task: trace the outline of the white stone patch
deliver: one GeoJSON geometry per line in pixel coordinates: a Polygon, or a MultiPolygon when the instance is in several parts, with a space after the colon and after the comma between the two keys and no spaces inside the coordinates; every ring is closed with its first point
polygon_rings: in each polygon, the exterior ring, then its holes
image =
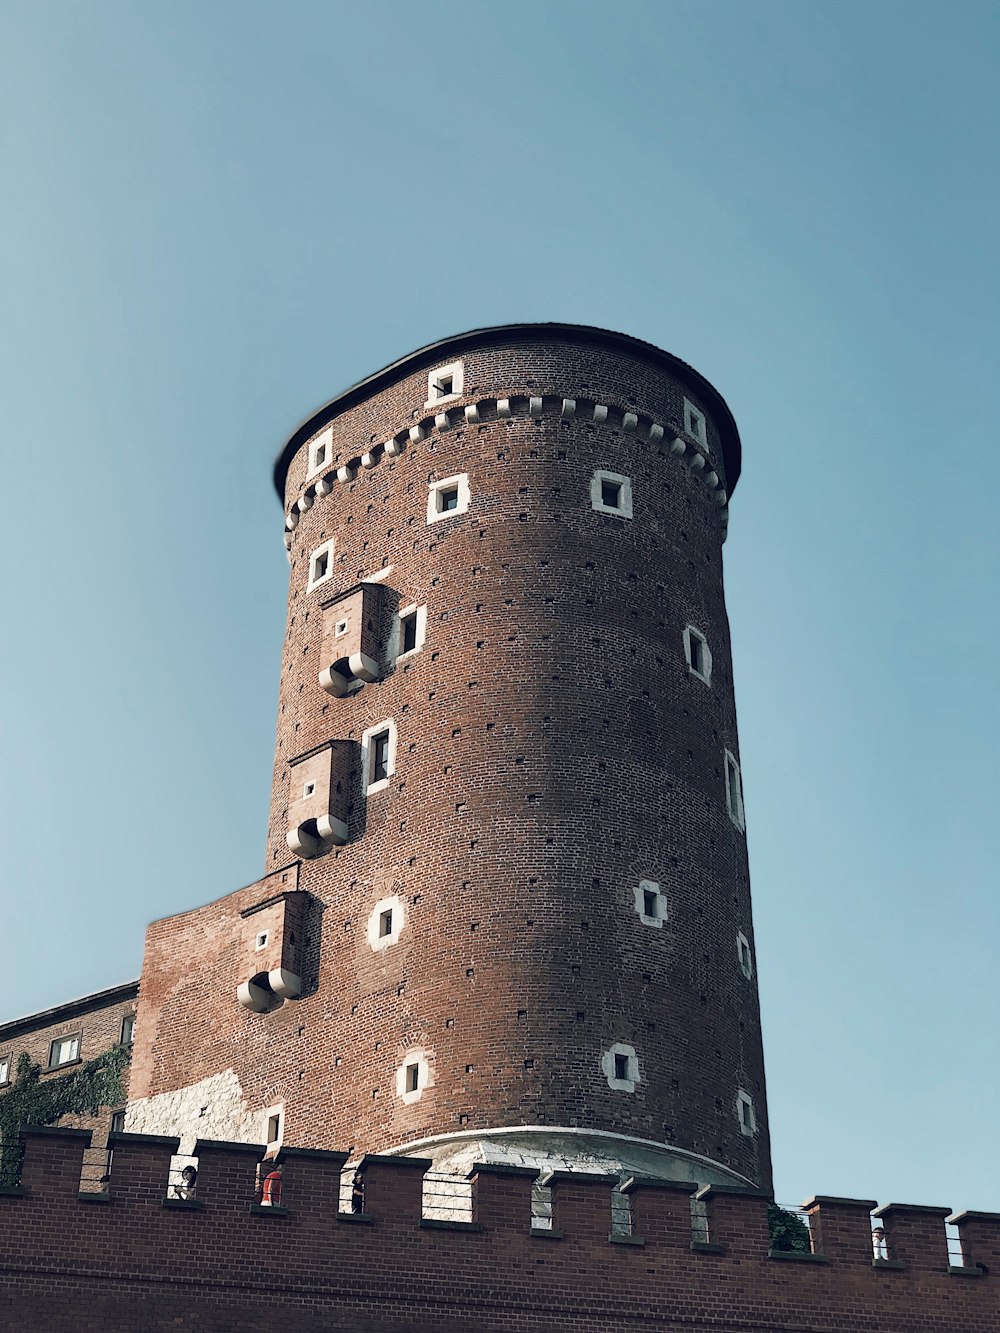
{"type": "Polygon", "coordinates": [[[180,1138],[180,1155],[191,1155],[197,1138],[254,1143],[261,1143],[262,1108],[250,1108],[245,1101],[239,1079],[234,1070],[228,1069],[184,1088],[129,1102],[127,1106],[125,1128],[128,1133],[156,1134],[180,1138]]]}

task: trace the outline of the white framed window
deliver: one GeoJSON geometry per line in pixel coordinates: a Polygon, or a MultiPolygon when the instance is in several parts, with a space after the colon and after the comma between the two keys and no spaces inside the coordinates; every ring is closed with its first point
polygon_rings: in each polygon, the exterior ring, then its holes
{"type": "Polygon", "coordinates": [[[609,471],[599,469],[594,472],[591,482],[590,491],[592,507],[595,511],[629,519],[633,518],[633,500],[631,479],[626,476],[609,471]]]}
{"type": "Polygon", "coordinates": [[[752,1097],[741,1088],[737,1094],[736,1106],[737,1116],[741,1131],[745,1136],[752,1137],[756,1134],[757,1127],[752,1097]]]}
{"type": "Polygon", "coordinates": [[[396,1072],[396,1094],[407,1105],[419,1100],[426,1088],[431,1085],[430,1065],[427,1053],[421,1050],[410,1050],[396,1072]]]}
{"type": "Polygon", "coordinates": [[[601,1068],[607,1079],[608,1086],[614,1090],[634,1092],[640,1082],[640,1073],[637,1053],[632,1046],[622,1043],[615,1043],[601,1055],[601,1068]]]}
{"type": "Polygon", "coordinates": [[[425,405],[429,407],[441,402],[457,398],[464,392],[464,366],[460,360],[437,368],[429,373],[428,380],[427,401],[425,405]]]}
{"type": "Polygon", "coordinates": [[[745,831],[745,821],[741,774],[739,765],[730,751],[725,750],[725,782],[727,807],[730,818],[741,831],[745,831]]]}
{"type": "Polygon", "coordinates": [[[316,781],[309,781],[303,784],[302,794],[304,799],[311,797],[316,793],[316,781]]]}
{"type": "Polygon", "coordinates": [[[48,1068],[53,1069],[75,1062],[79,1059],[80,1043],[80,1036],[78,1034],[53,1040],[50,1045],[48,1068]]]}
{"type": "Polygon", "coordinates": [[[426,606],[411,605],[400,608],[394,619],[392,635],[390,641],[390,655],[394,662],[418,653],[425,643],[427,612],[426,606]]]}
{"type": "Polygon", "coordinates": [[[667,900],[658,883],[642,879],[634,888],[635,910],[644,924],[661,930],[668,917],[667,900]]]}
{"type": "Polygon", "coordinates": [[[267,1109],[264,1113],[264,1134],[268,1152],[277,1149],[281,1144],[283,1139],[284,1117],[284,1107],[282,1103],[267,1109]]]}
{"type": "Polygon", "coordinates": [[[313,476],[327,466],[332,459],[333,455],[332,439],[333,431],[332,425],[327,427],[310,441],[308,447],[308,456],[307,479],[313,476]]]}
{"type": "Polygon", "coordinates": [[[751,947],[745,934],[738,932],[736,938],[737,955],[739,966],[744,976],[750,981],[753,977],[753,961],[751,947]]]}
{"type": "Polygon", "coordinates": [[[427,522],[430,523],[464,513],[468,510],[470,499],[470,488],[467,474],[461,474],[429,483],[427,514],[427,522]]]}
{"type": "Polygon", "coordinates": [[[362,734],[361,751],[364,793],[366,797],[387,788],[391,777],[395,771],[396,745],[396,727],[391,719],[374,725],[362,734]]]}
{"type": "Polygon", "coordinates": [[[134,1012],[123,1016],[120,1038],[121,1045],[132,1045],[134,1041],[134,1035],[136,1016],[134,1012]]]}
{"type": "Polygon", "coordinates": [[[698,442],[707,448],[707,438],[706,421],[703,413],[685,397],[684,402],[684,431],[695,438],[698,442]]]}
{"type": "Polygon", "coordinates": [[[261,931],[263,932],[258,932],[255,938],[255,951],[261,951],[267,947],[269,940],[269,931],[261,931]]]}
{"type": "Polygon", "coordinates": [[[331,578],[333,574],[335,539],[330,539],[314,550],[310,555],[307,591],[311,591],[331,578]]]}
{"type": "Polygon", "coordinates": [[[4,1086],[10,1082],[11,1068],[11,1058],[10,1054],[0,1055],[0,1086],[4,1086]]]}
{"type": "Polygon", "coordinates": [[[689,624],[685,628],[683,637],[685,656],[690,672],[698,677],[707,684],[711,684],[712,657],[707,640],[704,634],[694,626],[689,624]]]}
{"type": "Polygon", "coordinates": [[[369,945],[373,951],[378,952],[396,943],[405,925],[405,909],[404,900],[398,896],[392,896],[378,901],[369,916],[367,926],[367,936],[369,945]]]}

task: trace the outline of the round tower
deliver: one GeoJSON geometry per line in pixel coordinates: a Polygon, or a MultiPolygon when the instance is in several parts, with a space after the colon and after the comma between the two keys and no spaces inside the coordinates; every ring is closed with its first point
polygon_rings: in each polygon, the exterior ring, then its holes
{"type": "Polygon", "coordinates": [[[301,986],[301,1009],[329,1057],[327,1078],[286,1101],[285,1141],[417,1153],[453,1167],[479,1159],[615,1167],[672,1177],[771,1188],[763,1064],[722,546],[741,457],[737,428],[721,395],[689,365],[647,343],[598,329],[546,323],[477,330],[424,347],[340,395],[297,429],[275,465],[291,569],[266,870],[299,860],[298,885],[319,907],[302,978],[260,974],[239,997],[251,1010],[301,986]]]}

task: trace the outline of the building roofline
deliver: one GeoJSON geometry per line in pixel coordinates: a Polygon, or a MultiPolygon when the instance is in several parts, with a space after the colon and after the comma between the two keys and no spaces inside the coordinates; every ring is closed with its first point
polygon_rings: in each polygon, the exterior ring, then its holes
{"type": "Polygon", "coordinates": [[[275,489],[283,503],[286,475],[291,461],[301,445],[335,416],[385,388],[422,365],[429,365],[469,347],[516,341],[531,341],[544,337],[604,346],[625,351],[646,361],[667,368],[691,385],[711,406],[721,436],[728,494],[732,495],[741,472],[741,447],[738,429],[729,407],[717,389],[689,364],[652,344],[628,335],[587,325],[542,322],[508,324],[472,330],[426,344],[346,389],[310,414],[292,433],[275,462],[273,473],[275,489]]]}
{"type": "Polygon", "coordinates": [[[47,1027],[63,1019],[68,1020],[94,1009],[108,1007],[113,1004],[138,997],[139,979],[87,995],[65,1002],[54,1007],[19,1017],[0,1024],[0,1042],[15,1037],[26,1031],[47,1027]]]}

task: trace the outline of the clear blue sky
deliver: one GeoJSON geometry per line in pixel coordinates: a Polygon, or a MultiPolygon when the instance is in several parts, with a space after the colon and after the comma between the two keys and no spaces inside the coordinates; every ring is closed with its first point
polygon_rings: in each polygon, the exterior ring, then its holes
{"type": "Polygon", "coordinates": [[[0,291],[3,454],[2,759],[5,1018],[139,975],[145,923],[226,893],[261,873],[287,571],[269,465],[292,426],[342,387],[432,338],[495,322],[554,319],[606,325],[654,342],[692,362],[724,392],[742,429],[745,462],[726,549],[777,1185],[787,1202],[818,1192],[1000,1210],[998,1023],[1000,808],[996,621],[998,105],[1000,6],[991,2],[748,0],[506,0],[502,3],[78,3],[5,0],[0,5],[0,291]]]}

